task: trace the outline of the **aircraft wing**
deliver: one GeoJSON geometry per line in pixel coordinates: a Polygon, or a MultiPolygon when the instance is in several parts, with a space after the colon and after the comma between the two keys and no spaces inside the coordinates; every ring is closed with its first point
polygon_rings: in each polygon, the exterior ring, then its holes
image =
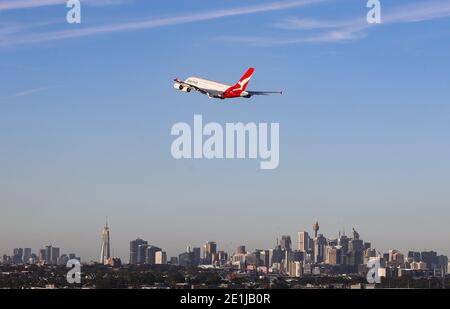
{"type": "Polygon", "coordinates": [[[278,94],[282,94],[282,91],[246,91],[250,96],[257,95],[263,95],[278,94]]]}

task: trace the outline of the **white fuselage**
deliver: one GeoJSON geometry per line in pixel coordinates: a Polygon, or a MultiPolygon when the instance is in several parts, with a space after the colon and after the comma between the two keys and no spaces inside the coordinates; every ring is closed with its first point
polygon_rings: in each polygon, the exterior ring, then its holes
{"type": "Polygon", "coordinates": [[[187,83],[203,89],[207,89],[222,92],[224,92],[232,86],[228,85],[209,80],[204,79],[197,77],[190,77],[185,80],[186,84],[187,83]]]}

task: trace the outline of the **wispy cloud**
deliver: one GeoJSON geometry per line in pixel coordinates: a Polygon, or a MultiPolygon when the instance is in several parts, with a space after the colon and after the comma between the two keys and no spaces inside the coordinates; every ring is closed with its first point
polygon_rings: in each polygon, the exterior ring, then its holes
{"type": "Polygon", "coordinates": [[[53,86],[51,87],[42,87],[30,89],[25,90],[14,93],[6,96],[0,97],[0,100],[2,100],[18,98],[27,96],[44,91],[55,88],[57,88],[53,86]]]}
{"type": "MultiPolygon", "coordinates": [[[[208,11],[165,17],[151,17],[141,20],[64,30],[54,30],[35,32],[23,31],[15,26],[0,32],[0,47],[22,44],[29,44],[113,33],[142,30],[190,23],[201,22],[230,17],[285,10],[332,1],[333,0],[286,0],[255,5],[208,11]]],[[[274,24],[275,28],[285,31],[282,36],[270,37],[258,37],[253,35],[245,36],[224,36],[219,38],[223,40],[251,44],[260,46],[305,43],[330,43],[354,41],[367,37],[370,29],[381,26],[368,24],[364,16],[356,18],[341,20],[320,20],[309,18],[300,18],[290,16],[284,20],[274,24]],[[301,37],[293,31],[302,31],[301,37]]],[[[450,1],[429,0],[427,1],[416,2],[382,11],[382,26],[394,24],[426,21],[450,17],[450,1]]],[[[39,6],[61,4],[64,0],[43,0],[39,1],[25,0],[19,0],[13,1],[9,0],[0,4],[0,10],[19,8],[30,8],[34,6],[39,6]]],[[[84,0],[93,5],[103,5],[123,3],[130,0],[84,0]]]]}
{"type": "MultiPolygon", "coordinates": [[[[276,23],[273,25],[277,28],[287,30],[304,30],[327,29],[331,29],[349,27],[354,25],[355,21],[351,20],[335,21],[326,21],[308,18],[289,17],[284,20],[276,23]]],[[[361,24],[361,21],[358,22],[361,24]]]]}
{"type": "MultiPolygon", "coordinates": [[[[0,43],[0,45],[6,46],[11,45],[33,43],[89,36],[103,34],[156,28],[160,27],[219,19],[228,17],[245,15],[275,11],[288,9],[327,2],[332,0],[292,0],[290,1],[283,1],[273,2],[250,6],[245,6],[234,8],[201,12],[162,18],[150,18],[143,20],[107,25],[78,29],[45,32],[29,34],[17,35],[13,37],[4,38],[0,43]]],[[[55,0],[44,0],[50,2],[55,0]]]]}
{"type": "Polygon", "coordinates": [[[11,0],[7,1],[2,1],[0,4],[0,11],[11,10],[23,9],[39,7],[57,5],[61,4],[61,5],[65,2],[62,0],[11,0]]]}
{"type": "Polygon", "coordinates": [[[426,21],[435,19],[446,18],[450,16],[450,1],[435,0],[431,1],[424,1],[417,3],[406,5],[401,6],[389,13],[384,16],[384,23],[405,23],[426,21]]]}
{"type": "MultiPolygon", "coordinates": [[[[42,7],[49,6],[62,5],[66,6],[67,0],[8,0],[0,2],[0,11],[12,10],[27,9],[42,7]]],[[[113,5],[122,4],[131,1],[127,0],[83,0],[82,4],[101,6],[99,5],[113,5]]]]}
{"type": "Polygon", "coordinates": [[[243,36],[239,37],[220,37],[223,39],[236,42],[245,43],[262,46],[304,43],[326,43],[345,42],[357,40],[364,38],[368,36],[368,30],[380,26],[385,26],[395,24],[421,22],[450,17],[450,2],[448,2],[434,0],[430,1],[423,1],[400,6],[389,11],[383,9],[382,18],[382,25],[369,24],[364,17],[342,20],[321,20],[305,18],[289,17],[284,20],[274,24],[274,28],[291,31],[303,31],[302,36],[298,36],[289,38],[261,37],[247,37],[243,36]],[[305,35],[305,31],[309,31],[313,33],[305,35]]]}
{"type": "Polygon", "coordinates": [[[362,32],[343,31],[336,30],[312,35],[308,36],[289,38],[268,37],[236,36],[233,37],[229,36],[225,36],[218,38],[221,40],[225,40],[237,43],[250,44],[250,45],[263,46],[286,45],[290,44],[309,43],[311,44],[316,43],[332,43],[337,42],[352,41],[363,38],[367,36],[367,34],[362,32]]]}

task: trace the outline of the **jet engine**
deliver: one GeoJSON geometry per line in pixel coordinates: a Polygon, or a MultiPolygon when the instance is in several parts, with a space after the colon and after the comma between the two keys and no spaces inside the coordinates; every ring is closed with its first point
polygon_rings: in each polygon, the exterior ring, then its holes
{"type": "Polygon", "coordinates": [[[191,87],[187,86],[185,86],[177,82],[174,84],[174,88],[183,92],[189,92],[191,91],[191,87]]]}

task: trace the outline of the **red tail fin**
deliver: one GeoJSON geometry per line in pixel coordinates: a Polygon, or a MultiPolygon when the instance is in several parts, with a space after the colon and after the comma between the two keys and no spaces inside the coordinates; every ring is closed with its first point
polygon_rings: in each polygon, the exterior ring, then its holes
{"type": "Polygon", "coordinates": [[[235,88],[235,90],[240,90],[245,91],[246,88],[254,72],[254,68],[249,68],[246,72],[241,78],[235,85],[233,88],[235,88]]]}

